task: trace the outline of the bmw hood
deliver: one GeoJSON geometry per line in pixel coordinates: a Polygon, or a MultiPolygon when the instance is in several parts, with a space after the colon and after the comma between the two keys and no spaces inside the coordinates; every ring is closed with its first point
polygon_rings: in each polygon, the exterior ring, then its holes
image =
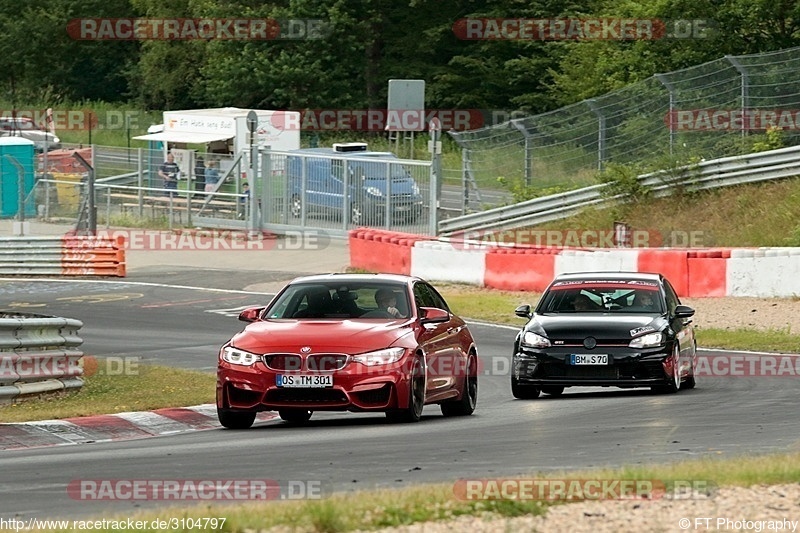
{"type": "Polygon", "coordinates": [[[590,336],[600,339],[630,339],[646,333],[663,330],[668,323],[663,316],[656,315],[603,313],[604,314],[581,314],[535,315],[524,329],[545,336],[551,340],[560,339],[580,339],[590,336]]]}
{"type": "Polygon", "coordinates": [[[301,347],[310,347],[314,353],[329,352],[356,354],[386,348],[393,345],[396,341],[411,331],[407,319],[390,321],[360,320],[327,320],[322,319],[301,321],[275,320],[268,320],[251,323],[241,332],[234,336],[231,343],[235,347],[258,354],[277,352],[299,353],[301,347]]]}

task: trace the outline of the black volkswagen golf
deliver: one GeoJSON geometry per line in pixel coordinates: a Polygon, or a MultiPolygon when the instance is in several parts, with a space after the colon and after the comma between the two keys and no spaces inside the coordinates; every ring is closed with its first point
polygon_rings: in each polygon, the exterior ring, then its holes
{"type": "Polygon", "coordinates": [[[558,275],[546,289],[533,312],[528,304],[516,308],[516,314],[529,320],[515,338],[511,379],[512,393],[517,399],[536,399],[542,393],[560,396],[566,386],[649,387],[656,391],[670,393],[695,386],[696,344],[692,321],[693,309],[682,304],[669,281],[660,274],[628,272],[591,272],[558,275]]]}

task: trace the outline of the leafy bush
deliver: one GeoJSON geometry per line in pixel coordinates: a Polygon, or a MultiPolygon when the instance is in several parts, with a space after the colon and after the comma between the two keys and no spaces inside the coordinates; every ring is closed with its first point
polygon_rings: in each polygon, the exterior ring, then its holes
{"type": "Polygon", "coordinates": [[[525,183],[523,179],[518,178],[514,179],[510,179],[503,177],[496,177],[497,183],[510,192],[514,203],[518,203],[540,197],[556,194],[570,190],[570,188],[562,186],[542,187],[538,187],[531,185],[525,183]]]}
{"type": "Polygon", "coordinates": [[[752,148],[754,152],[760,152],[778,149],[785,147],[784,130],[776,126],[769,126],[763,136],[763,138],[758,140],[753,143],[752,148]]]}

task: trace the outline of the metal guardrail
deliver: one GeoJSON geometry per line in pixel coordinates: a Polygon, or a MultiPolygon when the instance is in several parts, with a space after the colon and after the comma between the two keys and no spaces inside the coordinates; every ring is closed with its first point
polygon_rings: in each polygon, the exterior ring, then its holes
{"type": "MultiPolygon", "coordinates": [[[[637,178],[643,186],[658,196],[667,196],[676,187],[684,187],[690,190],[703,190],[796,176],[800,175],[800,145],[776,150],[722,158],[683,167],[676,172],[656,172],[642,175],[637,178]]],[[[505,230],[540,224],[569,217],[587,207],[612,205],[622,200],[623,195],[607,196],[602,193],[609,184],[600,184],[573,191],[537,198],[516,204],[492,209],[440,221],[438,226],[439,234],[447,236],[455,233],[486,230],[505,230]]]]}
{"type": "Polygon", "coordinates": [[[83,382],[83,370],[78,363],[84,353],[78,349],[83,341],[78,333],[83,324],[80,320],[33,314],[0,312],[0,403],[8,403],[18,398],[82,388],[83,382]]]}
{"type": "Polygon", "coordinates": [[[124,238],[120,237],[113,238],[82,236],[32,236],[28,237],[0,237],[0,275],[91,276],[111,276],[122,277],[126,276],[125,245],[124,238]]]}

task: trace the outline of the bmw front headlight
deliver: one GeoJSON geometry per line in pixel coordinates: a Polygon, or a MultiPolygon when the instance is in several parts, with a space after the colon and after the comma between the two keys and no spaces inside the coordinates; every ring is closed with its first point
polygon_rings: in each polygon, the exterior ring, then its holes
{"type": "Polygon", "coordinates": [[[246,366],[251,366],[257,362],[260,358],[260,356],[246,351],[235,348],[231,346],[227,346],[222,349],[221,356],[223,360],[231,364],[246,366]]]}
{"type": "Polygon", "coordinates": [[[648,334],[635,338],[629,343],[629,347],[634,348],[647,348],[661,346],[664,342],[664,336],[662,332],[657,332],[648,334]]]}
{"type": "Polygon", "coordinates": [[[394,347],[370,352],[354,356],[352,360],[368,366],[382,365],[394,363],[400,360],[406,349],[399,347],[394,347]]]}
{"type": "Polygon", "coordinates": [[[521,342],[522,346],[534,348],[544,348],[551,346],[550,340],[545,337],[527,330],[523,335],[521,342]]]}
{"type": "Polygon", "coordinates": [[[382,192],[379,188],[370,186],[372,187],[369,187],[365,188],[365,192],[370,195],[378,197],[384,196],[382,192]]]}

